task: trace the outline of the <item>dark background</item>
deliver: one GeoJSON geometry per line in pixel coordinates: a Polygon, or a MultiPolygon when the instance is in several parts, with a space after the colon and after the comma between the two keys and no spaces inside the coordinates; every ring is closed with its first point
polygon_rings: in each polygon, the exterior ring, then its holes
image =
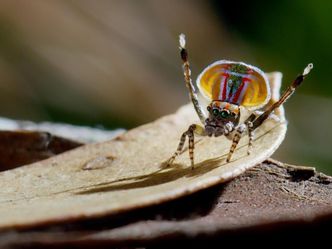
{"type": "Polygon", "coordinates": [[[330,64],[332,36],[332,2],[320,0],[266,1],[233,1],[177,0],[163,1],[141,0],[109,1],[67,0],[57,1],[53,0],[15,1],[0,1],[0,116],[37,121],[51,121],[93,126],[100,126],[110,129],[119,127],[130,128],[153,120],[162,115],[173,112],[181,105],[188,102],[187,92],[183,83],[180,59],[178,53],[178,33],[186,33],[194,79],[204,67],[218,59],[227,59],[243,61],[258,66],[264,71],[281,71],[284,75],[284,88],[310,62],[314,62],[314,69],[293,98],[285,105],[289,128],[286,140],[273,157],[289,163],[315,166],[326,173],[332,173],[331,132],[332,89],[330,64]]]}

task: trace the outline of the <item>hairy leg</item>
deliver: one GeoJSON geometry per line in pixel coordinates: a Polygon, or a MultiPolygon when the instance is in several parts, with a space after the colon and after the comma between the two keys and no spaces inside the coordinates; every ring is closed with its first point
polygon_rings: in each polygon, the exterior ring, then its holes
{"type": "Polygon", "coordinates": [[[186,137],[188,136],[189,142],[189,155],[191,163],[191,167],[194,168],[194,134],[200,135],[203,136],[205,135],[205,132],[203,127],[199,125],[193,124],[194,125],[190,125],[187,131],[182,134],[180,140],[178,147],[176,151],[171,158],[167,160],[167,166],[171,165],[175,159],[181,152],[184,146],[186,137]]]}
{"type": "Polygon", "coordinates": [[[199,103],[195,88],[192,82],[191,75],[190,65],[188,59],[188,53],[186,48],[185,47],[186,42],[185,39],[185,35],[181,34],[179,37],[180,48],[180,52],[181,58],[183,62],[183,69],[185,82],[187,87],[189,91],[190,98],[193,104],[197,114],[203,125],[205,123],[205,119],[207,118],[203,111],[203,110],[199,103]]]}
{"type": "Polygon", "coordinates": [[[249,121],[245,124],[247,125],[248,137],[249,137],[248,146],[247,155],[250,155],[252,150],[253,144],[254,135],[253,124],[251,121],[249,121]]]}
{"type": "Polygon", "coordinates": [[[234,136],[232,145],[226,161],[229,162],[241,138],[243,132],[247,129],[249,137],[248,154],[249,154],[252,147],[253,135],[254,130],[262,124],[271,114],[275,110],[279,107],[294,93],[296,89],[303,81],[305,77],[310,71],[314,67],[310,63],[304,70],[302,74],[297,77],[293,82],[286,90],[281,97],[265,110],[261,115],[257,116],[257,114],[253,113],[249,116],[245,122],[236,129],[236,133],[234,136]]]}
{"type": "Polygon", "coordinates": [[[285,103],[288,98],[292,96],[296,89],[303,81],[305,77],[310,71],[313,67],[313,66],[314,65],[310,64],[304,69],[303,73],[298,76],[286,90],[282,95],[279,100],[274,103],[258,117],[253,121],[253,130],[260,126],[270,115],[273,111],[284,103],[285,103]]]}
{"type": "Polygon", "coordinates": [[[246,125],[244,124],[240,124],[235,131],[235,134],[233,138],[231,147],[226,160],[227,163],[230,162],[232,156],[241,138],[243,133],[246,129],[246,125]]]}

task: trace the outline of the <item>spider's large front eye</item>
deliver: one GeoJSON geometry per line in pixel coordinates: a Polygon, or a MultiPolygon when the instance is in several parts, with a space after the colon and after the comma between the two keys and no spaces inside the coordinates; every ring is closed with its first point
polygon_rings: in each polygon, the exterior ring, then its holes
{"type": "Polygon", "coordinates": [[[230,114],[228,111],[224,110],[220,112],[221,117],[223,118],[227,118],[230,114]]]}
{"type": "Polygon", "coordinates": [[[219,110],[217,109],[213,109],[212,111],[213,115],[217,116],[219,114],[219,110]]]}

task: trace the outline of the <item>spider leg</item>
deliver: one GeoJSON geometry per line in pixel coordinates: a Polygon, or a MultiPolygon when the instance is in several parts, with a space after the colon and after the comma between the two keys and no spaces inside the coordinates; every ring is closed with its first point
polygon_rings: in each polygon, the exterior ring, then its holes
{"type": "Polygon", "coordinates": [[[247,128],[246,129],[246,124],[240,124],[235,131],[236,132],[233,138],[231,147],[226,160],[227,163],[230,162],[232,156],[241,138],[243,133],[247,128]]]}
{"type": "Polygon", "coordinates": [[[254,130],[258,127],[270,116],[273,111],[279,107],[294,93],[296,89],[303,81],[305,77],[310,71],[314,67],[310,63],[304,70],[302,74],[298,76],[293,82],[286,90],[281,97],[265,110],[262,114],[258,116],[255,112],[250,115],[245,121],[245,122],[236,129],[236,133],[233,138],[233,142],[228,155],[226,161],[229,162],[241,138],[243,132],[246,130],[248,131],[249,139],[248,149],[247,154],[250,155],[252,147],[253,135],[254,130]]]}
{"type": "MultiPolygon", "coordinates": [[[[242,126],[244,126],[244,128],[240,126],[237,128],[236,132],[237,134],[241,133],[241,136],[243,132],[246,131],[248,132],[249,141],[248,142],[248,146],[247,155],[250,155],[253,145],[254,133],[253,124],[253,120],[255,120],[256,119],[258,115],[257,111],[255,111],[246,119],[242,126]],[[240,131],[243,130],[242,132],[240,131]]],[[[240,140],[238,137],[240,136],[236,134],[237,138],[235,140],[235,134],[233,137],[233,143],[231,149],[233,146],[233,152],[230,151],[229,159],[228,162],[231,158],[231,154],[232,155],[239,141],[236,142],[237,139],[240,140]]]]}
{"type": "Polygon", "coordinates": [[[248,135],[249,139],[248,144],[247,155],[250,155],[251,153],[251,152],[253,145],[254,134],[253,125],[252,121],[249,121],[246,123],[247,127],[248,135]]]}
{"type": "Polygon", "coordinates": [[[199,125],[193,124],[189,126],[188,130],[184,132],[181,136],[179,144],[176,151],[171,158],[167,160],[167,166],[171,165],[175,159],[181,152],[184,146],[186,138],[188,135],[189,145],[189,155],[191,163],[191,167],[194,168],[194,134],[200,135],[203,136],[205,135],[205,131],[203,127],[199,125]]]}
{"type": "Polygon", "coordinates": [[[191,75],[190,65],[188,59],[188,53],[186,48],[185,47],[186,42],[184,33],[179,36],[180,49],[180,53],[183,64],[184,79],[187,87],[189,91],[189,95],[194,107],[197,114],[203,125],[205,123],[205,119],[207,118],[200,104],[199,103],[195,88],[192,82],[191,75]]]}
{"type": "Polygon", "coordinates": [[[302,74],[300,74],[286,90],[282,95],[279,100],[274,103],[268,108],[259,116],[253,121],[253,125],[252,129],[254,130],[262,124],[270,115],[273,111],[284,103],[285,103],[287,99],[291,96],[292,96],[296,89],[303,81],[306,75],[309,74],[310,70],[313,68],[313,64],[309,64],[304,70],[302,74]]]}
{"type": "Polygon", "coordinates": [[[246,122],[239,126],[238,127],[232,141],[232,145],[230,149],[229,153],[227,157],[226,162],[230,162],[232,156],[241,138],[244,131],[247,131],[248,133],[249,139],[248,146],[247,155],[250,155],[252,149],[254,136],[254,132],[252,120],[256,117],[253,113],[251,116],[251,119],[247,118],[250,120],[246,120],[246,122]]]}

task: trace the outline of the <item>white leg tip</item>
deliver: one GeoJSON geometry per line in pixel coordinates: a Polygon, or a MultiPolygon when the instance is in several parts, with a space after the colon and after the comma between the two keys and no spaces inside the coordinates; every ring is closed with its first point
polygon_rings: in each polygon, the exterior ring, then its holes
{"type": "Polygon", "coordinates": [[[308,64],[306,68],[305,68],[303,72],[303,76],[305,76],[310,73],[310,72],[313,68],[313,63],[309,63],[311,64],[308,64]]]}
{"type": "Polygon", "coordinates": [[[182,32],[179,36],[179,42],[181,50],[183,48],[185,48],[186,43],[185,36],[182,32]]]}

